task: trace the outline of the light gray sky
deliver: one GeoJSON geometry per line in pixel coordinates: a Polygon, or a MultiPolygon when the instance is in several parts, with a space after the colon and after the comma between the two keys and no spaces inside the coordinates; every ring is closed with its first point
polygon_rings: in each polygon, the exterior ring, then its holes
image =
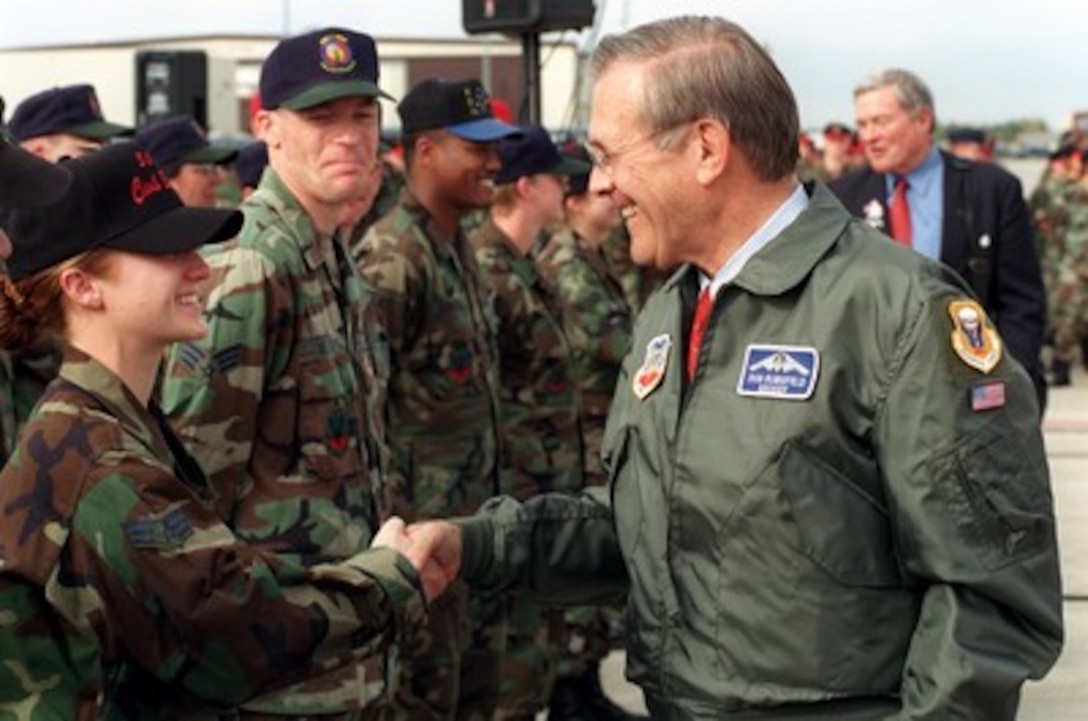
{"type": "MultiPolygon", "coordinates": [[[[851,90],[860,79],[882,68],[897,66],[914,70],[932,86],[940,120],[962,124],[995,122],[1022,117],[1043,117],[1054,131],[1066,128],[1070,112],[1088,107],[1088,0],[740,0],[596,0],[604,32],[611,32],[664,16],[689,13],[722,15],[738,22],[770,48],[797,95],[805,127],[816,127],[832,119],[852,120],[851,90]]],[[[146,37],[228,33],[297,33],[321,25],[340,24],[383,37],[463,37],[460,0],[92,0],[0,0],[0,49],[82,42],[105,42],[146,37]]]]}

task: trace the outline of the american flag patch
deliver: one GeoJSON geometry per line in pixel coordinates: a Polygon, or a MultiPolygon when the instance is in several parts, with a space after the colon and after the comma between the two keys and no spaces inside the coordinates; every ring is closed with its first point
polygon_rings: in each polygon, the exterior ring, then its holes
{"type": "Polygon", "coordinates": [[[1004,381],[990,381],[973,385],[970,390],[971,410],[977,412],[1004,407],[1006,400],[1006,387],[1004,381]]]}

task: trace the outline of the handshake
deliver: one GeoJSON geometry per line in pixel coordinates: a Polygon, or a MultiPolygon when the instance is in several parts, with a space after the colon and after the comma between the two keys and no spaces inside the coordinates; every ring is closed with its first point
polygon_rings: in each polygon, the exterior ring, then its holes
{"type": "Polygon", "coordinates": [[[445,521],[428,521],[407,525],[401,518],[394,516],[384,523],[372,540],[371,548],[390,548],[405,556],[418,572],[425,597],[428,603],[443,593],[450,583],[457,578],[461,566],[462,550],[462,530],[458,525],[445,521]]]}

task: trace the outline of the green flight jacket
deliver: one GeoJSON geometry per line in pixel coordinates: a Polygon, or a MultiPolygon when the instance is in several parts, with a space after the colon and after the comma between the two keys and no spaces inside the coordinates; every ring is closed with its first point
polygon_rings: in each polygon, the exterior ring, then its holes
{"type": "MultiPolygon", "coordinates": [[[[891,242],[851,219],[822,185],[816,185],[809,206],[796,221],[749,261],[735,280],[718,294],[693,383],[683,380],[686,325],[697,291],[695,270],[684,267],[651,299],[637,321],[633,346],[618,383],[603,450],[611,490],[574,497],[548,496],[519,506],[507,498],[490,502],[481,516],[465,521],[464,578],[482,588],[524,588],[551,602],[595,602],[628,588],[628,677],[643,688],[654,719],[1015,719],[1021,683],[1042,677],[1059,655],[1062,641],[1061,590],[1049,478],[1032,381],[1006,353],[987,373],[970,366],[973,345],[958,353],[953,346],[971,339],[952,314],[969,295],[965,284],[949,270],[891,242]]],[[[997,334],[986,320],[981,345],[993,351],[997,334]]]]}

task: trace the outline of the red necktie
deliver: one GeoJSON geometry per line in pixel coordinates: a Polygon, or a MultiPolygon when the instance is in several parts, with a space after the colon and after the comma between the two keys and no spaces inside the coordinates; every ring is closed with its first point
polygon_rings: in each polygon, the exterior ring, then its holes
{"type": "Polygon", "coordinates": [[[912,230],[909,204],[907,198],[908,184],[906,178],[900,176],[896,178],[892,197],[889,208],[891,236],[898,242],[908,247],[912,247],[912,230]]]}
{"type": "Polygon", "coordinates": [[[693,381],[698,365],[699,354],[713,306],[713,296],[709,293],[709,286],[701,291],[696,304],[689,340],[686,362],[686,377],[689,382],[693,381]]]}

